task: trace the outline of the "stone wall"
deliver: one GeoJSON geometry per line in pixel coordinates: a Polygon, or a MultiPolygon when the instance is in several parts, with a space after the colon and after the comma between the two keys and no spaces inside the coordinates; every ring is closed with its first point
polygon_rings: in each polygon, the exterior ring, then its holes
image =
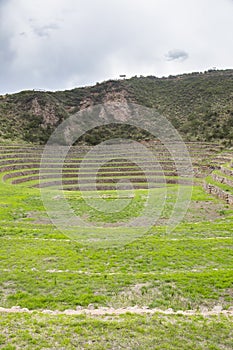
{"type": "Polygon", "coordinates": [[[225,184],[229,186],[233,187],[233,180],[226,178],[223,176],[216,174],[213,173],[211,176],[212,176],[213,180],[220,183],[225,184]]]}
{"type": "Polygon", "coordinates": [[[232,169],[224,168],[226,167],[221,167],[221,169],[222,173],[223,173],[228,176],[233,176],[233,170],[232,169]]]}
{"type": "Polygon", "coordinates": [[[233,205],[233,195],[223,190],[217,186],[208,183],[204,183],[204,189],[210,194],[216,196],[221,199],[225,201],[227,203],[231,205],[233,205]]]}

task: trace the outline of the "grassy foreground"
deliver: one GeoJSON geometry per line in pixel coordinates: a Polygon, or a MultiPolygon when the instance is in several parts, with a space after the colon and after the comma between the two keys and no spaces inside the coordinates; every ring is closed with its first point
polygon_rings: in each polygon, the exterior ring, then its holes
{"type": "Polygon", "coordinates": [[[108,316],[93,318],[82,316],[67,316],[61,315],[57,316],[45,315],[35,313],[31,315],[19,314],[2,314],[2,332],[0,338],[0,347],[5,350],[30,349],[97,349],[130,349],[162,349],[203,350],[207,349],[216,350],[225,349],[232,350],[233,320],[222,316],[217,317],[215,316],[208,317],[196,316],[191,317],[155,315],[151,316],[141,316],[130,314],[116,317],[108,316]]]}
{"type": "MultiPolygon", "coordinates": [[[[130,218],[138,215],[145,202],[146,190],[137,190],[133,199],[122,213],[110,214],[102,214],[96,209],[90,208],[79,193],[66,192],[67,199],[75,212],[92,222],[98,224],[98,228],[91,229],[93,234],[89,238],[86,231],[79,228],[79,235],[76,240],[69,239],[72,235],[71,229],[61,232],[51,224],[42,203],[39,190],[20,185],[12,185],[1,182],[0,225],[0,254],[1,258],[0,277],[0,306],[7,308],[18,306],[36,311],[32,313],[1,313],[0,349],[143,349],[232,349],[232,317],[219,316],[147,315],[128,314],[119,316],[110,315],[92,317],[42,314],[43,310],[63,310],[91,306],[96,309],[101,306],[119,308],[137,305],[143,307],[180,310],[211,310],[218,305],[227,310],[232,306],[233,284],[233,226],[232,207],[206,194],[201,186],[194,186],[189,210],[179,226],[171,233],[166,233],[166,224],[175,201],[177,186],[168,186],[167,200],[158,221],[149,231],[128,243],[110,247],[96,245],[95,240],[111,233],[120,236],[130,234],[125,227],[115,227],[116,222],[125,222],[130,218]]],[[[115,191],[104,191],[107,203],[117,198],[115,191]]],[[[160,189],[154,189],[159,195],[160,189]]],[[[54,195],[59,196],[58,192],[54,191],[54,195]]]]}

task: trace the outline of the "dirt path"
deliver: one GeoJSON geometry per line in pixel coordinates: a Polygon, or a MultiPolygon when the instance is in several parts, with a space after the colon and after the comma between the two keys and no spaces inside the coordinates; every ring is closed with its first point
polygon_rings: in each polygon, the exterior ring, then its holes
{"type": "MultiPolygon", "coordinates": [[[[103,272],[88,271],[80,270],[73,270],[65,269],[67,270],[56,269],[40,270],[34,267],[30,269],[20,269],[21,272],[26,273],[36,272],[40,273],[55,274],[76,274],[90,276],[102,276],[103,272]]],[[[210,271],[210,268],[202,267],[204,268],[194,269],[169,269],[161,271],[140,272],[141,275],[146,276],[154,276],[154,275],[158,276],[162,275],[163,277],[165,274],[174,273],[196,273],[198,274],[202,272],[210,271]]],[[[118,275],[118,276],[129,275],[133,276],[138,274],[138,272],[126,272],[117,271],[113,272],[105,272],[105,274],[109,276],[113,276],[118,275]]],[[[212,271],[222,271],[227,272],[227,271],[231,272],[233,270],[230,268],[219,268],[221,269],[216,268],[212,268],[212,271]]],[[[17,269],[11,269],[3,268],[5,269],[0,269],[0,272],[6,272],[11,273],[17,269]]]]}
{"type": "MultiPolygon", "coordinates": [[[[60,239],[55,238],[51,238],[31,237],[15,237],[4,236],[0,237],[1,240],[14,241],[42,241],[61,242],[74,242],[76,241],[71,239],[67,239],[59,238],[60,239]]],[[[172,238],[169,238],[169,241],[179,241],[198,240],[216,240],[232,239],[233,237],[233,236],[226,236],[206,237],[196,237],[192,236],[190,237],[172,238]]],[[[159,239],[157,240],[167,240],[168,242],[168,238],[165,236],[161,236],[157,238],[159,239]]]]}
{"type": "Polygon", "coordinates": [[[223,310],[220,305],[215,306],[211,311],[203,307],[200,311],[194,310],[181,310],[175,311],[172,309],[163,310],[158,308],[150,309],[147,307],[138,307],[138,306],[122,308],[118,308],[118,309],[106,307],[102,307],[95,309],[93,305],[89,305],[88,308],[77,307],[77,309],[73,310],[69,309],[64,311],[52,310],[30,310],[26,308],[22,308],[18,306],[14,306],[11,308],[4,308],[0,307],[0,313],[25,313],[30,314],[34,313],[54,315],[85,315],[92,316],[115,315],[120,315],[128,313],[136,314],[140,315],[147,314],[155,314],[174,315],[197,316],[214,316],[218,315],[233,316],[233,306],[227,310],[223,310]]]}

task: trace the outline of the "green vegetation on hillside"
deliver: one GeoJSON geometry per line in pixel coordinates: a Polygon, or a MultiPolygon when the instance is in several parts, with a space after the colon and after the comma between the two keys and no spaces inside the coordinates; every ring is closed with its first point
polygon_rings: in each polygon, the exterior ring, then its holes
{"type": "MultiPolygon", "coordinates": [[[[219,140],[226,144],[231,144],[233,137],[233,104],[232,100],[233,88],[233,70],[211,71],[203,73],[195,73],[165,78],[157,78],[152,76],[113,81],[107,81],[92,87],[78,88],[71,90],[53,92],[33,91],[24,91],[16,94],[0,96],[0,118],[1,126],[0,139],[5,140],[14,140],[30,142],[45,143],[49,136],[59,123],[82,108],[95,104],[100,104],[110,100],[118,100],[131,102],[154,108],[169,119],[186,140],[214,141],[219,140]]],[[[129,126],[112,125],[111,127],[102,126],[83,136],[81,141],[91,144],[95,144],[111,137],[130,137],[137,140],[151,139],[150,135],[142,130],[129,126]]]]}
{"type": "Polygon", "coordinates": [[[227,70],[225,71],[214,71],[203,73],[199,73],[187,74],[179,76],[172,76],[166,79],[160,79],[153,77],[132,78],[124,83],[136,98],[137,103],[156,108],[162,114],[166,116],[181,133],[185,139],[197,140],[201,141],[226,140],[230,142],[233,138],[233,103],[232,99],[233,93],[233,70],[227,70]]]}

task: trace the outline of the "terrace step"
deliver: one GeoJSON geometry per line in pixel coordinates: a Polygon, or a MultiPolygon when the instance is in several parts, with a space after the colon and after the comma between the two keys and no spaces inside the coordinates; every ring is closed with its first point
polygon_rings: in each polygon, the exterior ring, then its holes
{"type": "Polygon", "coordinates": [[[216,185],[206,182],[204,184],[204,188],[206,191],[208,193],[217,197],[222,200],[223,200],[228,204],[233,205],[233,195],[222,189],[216,185]]]}
{"type": "MultiPolygon", "coordinates": [[[[66,180],[62,179],[62,186],[63,185],[78,185],[78,187],[83,188],[87,186],[93,188],[94,190],[96,186],[101,185],[108,186],[112,186],[113,183],[115,188],[118,181],[114,181],[114,179],[110,180],[111,179],[106,179],[106,181],[100,180],[93,184],[93,180],[88,180],[84,182],[86,183],[78,183],[77,179],[70,180],[66,180]]],[[[175,184],[192,185],[192,179],[178,178],[179,177],[175,178],[171,178],[173,179],[165,178],[167,179],[161,178],[151,179],[150,185],[151,184],[175,184]]],[[[32,185],[32,187],[37,188],[51,187],[55,186],[59,186],[61,185],[61,181],[55,181],[57,180],[53,181],[47,182],[42,182],[39,184],[32,185]]],[[[133,178],[129,180],[137,186],[141,186],[141,185],[148,187],[148,184],[147,179],[139,178],[141,179],[133,178]]],[[[127,188],[131,189],[131,185],[127,183],[123,185],[127,187],[127,188]]],[[[17,179],[16,181],[13,183],[16,183],[17,179]]]]}
{"type": "Polygon", "coordinates": [[[217,183],[225,184],[233,188],[233,178],[232,180],[226,177],[225,178],[223,174],[221,175],[220,175],[216,173],[212,173],[211,175],[214,181],[219,182],[217,183]]]}
{"type": "Polygon", "coordinates": [[[226,175],[228,176],[232,176],[233,178],[233,169],[227,168],[223,166],[221,166],[221,172],[226,175]]]}

